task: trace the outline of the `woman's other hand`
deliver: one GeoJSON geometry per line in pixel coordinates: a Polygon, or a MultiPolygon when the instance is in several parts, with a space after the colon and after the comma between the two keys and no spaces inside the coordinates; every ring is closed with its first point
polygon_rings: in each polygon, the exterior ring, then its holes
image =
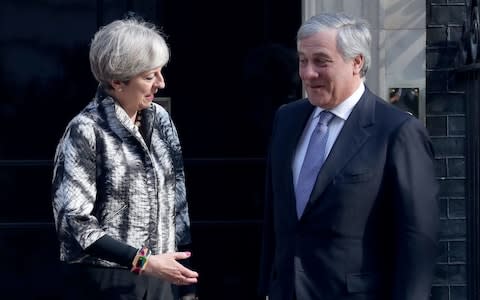
{"type": "Polygon", "coordinates": [[[199,300],[199,298],[194,295],[196,294],[191,293],[193,294],[188,294],[181,297],[180,300],[199,300]]]}

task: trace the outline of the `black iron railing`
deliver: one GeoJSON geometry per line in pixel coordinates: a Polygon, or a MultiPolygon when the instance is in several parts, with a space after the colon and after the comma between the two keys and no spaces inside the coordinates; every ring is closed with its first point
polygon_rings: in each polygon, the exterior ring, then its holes
{"type": "Polygon", "coordinates": [[[462,78],[465,82],[466,110],[466,164],[467,168],[466,193],[467,233],[467,255],[468,269],[467,273],[468,287],[468,299],[475,300],[480,299],[480,102],[480,54],[479,43],[480,33],[479,29],[480,25],[480,9],[478,0],[466,0],[466,19],[464,23],[456,63],[457,70],[462,78]]]}

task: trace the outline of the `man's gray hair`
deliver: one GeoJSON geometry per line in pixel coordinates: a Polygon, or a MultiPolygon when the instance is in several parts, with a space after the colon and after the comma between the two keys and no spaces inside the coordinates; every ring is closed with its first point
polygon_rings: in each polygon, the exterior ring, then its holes
{"type": "Polygon", "coordinates": [[[164,66],[169,61],[169,49],[161,32],[153,24],[132,18],[127,18],[122,20],[117,20],[105,26],[101,27],[94,36],[91,42],[89,55],[91,71],[98,82],[107,88],[111,88],[110,82],[113,80],[119,80],[125,82],[129,80],[140,73],[164,66]]]}
{"type": "Polygon", "coordinates": [[[313,16],[302,24],[297,33],[297,41],[304,39],[316,33],[324,30],[333,29],[337,30],[337,36],[336,40],[337,44],[337,48],[344,60],[349,60],[354,58],[358,55],[362,55],[364,59],[364,64],[360,72],[361,77],[365,76],[371,63],[371,35],[368,22],[362,19],[356,19],[351,16],[344,13],[320,13],[320,14],[313,16]]]}

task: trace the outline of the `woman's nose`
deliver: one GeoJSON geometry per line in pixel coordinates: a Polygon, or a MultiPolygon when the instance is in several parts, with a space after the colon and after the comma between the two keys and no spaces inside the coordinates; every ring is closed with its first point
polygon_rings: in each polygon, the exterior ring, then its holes
{"type": "Polygon", "coordinates": [[[162,75],[160,74],[159,73],[156,77],[155,83],[155,87],[162,89],[165,87],[165,81],[162,75]]]}

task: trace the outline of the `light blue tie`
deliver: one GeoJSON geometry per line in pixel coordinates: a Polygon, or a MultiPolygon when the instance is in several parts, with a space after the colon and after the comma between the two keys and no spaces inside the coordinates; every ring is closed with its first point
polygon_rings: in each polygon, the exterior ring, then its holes
{"type": "Polygon", "coordinates": [[[308,201],[319,172],[325,159],[326,148],[326,144],[328,137],[328,125],[334,116],[330,111],[322,111],[319,115],[319,119],[317,125],[311,135],[296,187],[295,191],[297,215],[300,218],[308,201]]]}

